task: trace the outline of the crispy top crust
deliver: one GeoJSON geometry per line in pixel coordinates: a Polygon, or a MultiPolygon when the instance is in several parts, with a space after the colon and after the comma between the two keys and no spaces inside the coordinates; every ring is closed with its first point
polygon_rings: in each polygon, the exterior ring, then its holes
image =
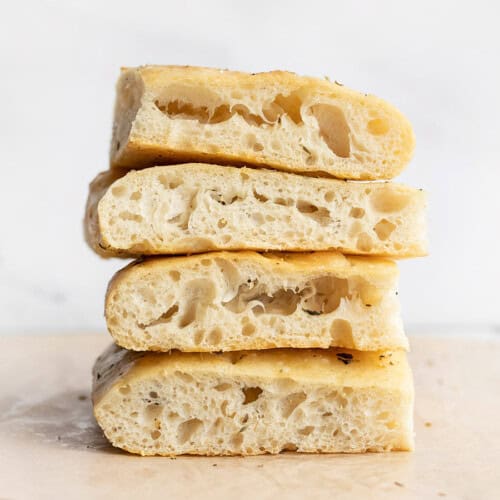
{"type": "Polygon", "coordinates": [[[235,263],[249,261],[257,264],[271,273],[285,277],[291,274],[304,273],[308,274],[313,269],[315,273],[328,272],[335,273],[338,278],[347,278],[354,275],[368,276],[385,280],[399,275],[397,264],[391,260],[383,258],[368,256],[344,256],[341,252],[331,251],[325,251],[301,253],[281,252],[272,252],[260,253],[252,251],[241,251],[235,252],[219,251],[206,254],[200,254],[184,256],[147,257],[136,260],[117,272],[109,284],[109,288],[114,287],[121,280],[135,279],[140,280],[142,276],[158,270],[177,270],[195,265],[202,259],[221,259],[235,263]]]}
{"type": "Polygon", "coordinates": [[[121,68],[122,73],[133,71],[139,73],[146,85],[155,88],[163,88],[166,82],[169,83],[173,80],[178,79],[185,83],[198,83],[201,79],[208,85],[220,88],[231,88],[268,89],[274,87],[288,87],[291,91],[305,85],[313,87],[316,92],[325,93],[338,92],[371,99],[378,99],[377,97],[363,94],[345,87],[341,83],[315,77],[302,76],[292,72],[280,70],[275,70],[267,72],[250,73],[231,70],[206,67],[173,65],[144,65],[136,68],[130,67],[121,68]]]}
{"type": "Polygon", "coordinates": [[[93,400],[96,405],[109,392],[134,380],[145,379],[158,374],[168,376],[176,371],[187,373],[202,373],[208,376],[238,378],[246,376],[262,380],[292,379],[300,383],[365,388],[374,387],[400,390],[411,393],[412,378],[406,355],[403,351],[381,352],[365,352],[339,348],[321,349],[274,349],[262,351],[242,351],[222,353],[182,353],[178,351],[167,353],[133,352],[111,345],[97,360],[93,370],[94,383],[93,388],[93,400]]]}

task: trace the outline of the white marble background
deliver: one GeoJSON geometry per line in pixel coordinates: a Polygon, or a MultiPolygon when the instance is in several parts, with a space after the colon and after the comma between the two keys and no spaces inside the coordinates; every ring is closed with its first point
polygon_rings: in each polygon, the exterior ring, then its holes
{"type": "Polygon", "coordinates": [[[280,68],[318,76],[328,75],[356,89],[379,95],[397,105],[413,121],[418,143],[415,159],[399,180],[429,190],[431,257],[403,262],[400,293],[408,329],[442,328],[450,324],[461,330],[473,326],[491,329],[500,324],[499,284],[500,280],[500,66],[499,3],[495,1],[269,1],[111,1],[29,0],[4,4],[0,20],[1,96],[0,130],[1,156],[0,204],[0,333],[75,332],[103,329],[103,298],[107,281],[124,262],[99,260],[83,243],[81,220],[89,180],[106,166],[114,86],[120,65],[152,63],[210,65],[252,71],[280,68]]]}

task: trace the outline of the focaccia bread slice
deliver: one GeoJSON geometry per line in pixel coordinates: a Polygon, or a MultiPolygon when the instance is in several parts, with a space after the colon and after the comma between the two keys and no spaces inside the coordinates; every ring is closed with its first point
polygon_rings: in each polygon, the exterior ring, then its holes
{"type": "Polygon", "coordinates": [[[425,194],[419,190],[388,182],[365,183],[303,177],[299,175],[274,171],[200,164],[155,167],[131,172],[120,179],[116,169],[99,175],[91,185],[87,209],[87,238],[93,248],[104,255],[121,256],[199,253],[214,250],[254,250],[303,251],[338,250],[344,253],[404,257],[418,256],[426,254],[425,194]]]}
{"type": "Polygon", "coordinates": [[[109,331],[117,344],[127,349],[138,350],[211,352],[290,347],[304,348],[337,346],[365,350],[407,349],[408,345],[401,320],[397,290],[398,269],[394,262],[370,257],[346,257],[336,252],[322,252],[307,254],[262,254],[247,252],[215,252],[186,257],[159,257],[133,263],[117,273],[110,283],[106,297],[105,314],[109,331]]]}
{"type": "Polygon", "coordinates": [[[360,93],[324,79],[305,77],[282,71],[252,74],[217,69],[181,66],[144,66],[123,69],[118,82],[111,150],[111,165],[115,167],[137,168],[166,164],[196,161],[223,164],[242,164],[269,167],[287,171],[312,173],[346,179],[389,179],[399,174],[411,158],[415,143],[412,129],[406,118],[395,108],[377,97],[360,93]]]}
{"type": "Polygon", "coordinates": [[[328,350],[286,349],[224,353],[139,353],[112,346],[97,360],[94,368],[93,403],[97,421],[112,444],[133,453],[144,455],[251,455],[293,450],[301,452],[350,452],[409,450],[413,448],[413,389],[411,373],[404,352],[366,352],[332,349],[328,350]]]}

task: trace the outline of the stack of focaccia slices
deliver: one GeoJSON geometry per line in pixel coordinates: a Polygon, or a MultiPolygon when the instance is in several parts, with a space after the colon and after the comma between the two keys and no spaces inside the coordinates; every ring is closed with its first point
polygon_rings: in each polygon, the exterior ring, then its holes
{"type": "Polygon", "coordinates": [[[392,258],[426,255],[425,193],[390,181],[410,160],[415,142],[410,124],[398,111],[380,99],[358,93],[336,83],[279,71],[254,75],[213,69],[171,66],[150,66],[123,70],[118,83],[110,168],[91,183],[85,221],[87,242],[102,256],[139,258],[114,275],[107,289],[105,311],[108,329],[115,343],[95,362],[93,400],[96,419],[113,445],[141,455],[247,455],[294,450],[304,452],[356,452],[412,449],[413,383],[405,352],[408,346],[400,315],[397,293],[398,268],[392,258]]]}

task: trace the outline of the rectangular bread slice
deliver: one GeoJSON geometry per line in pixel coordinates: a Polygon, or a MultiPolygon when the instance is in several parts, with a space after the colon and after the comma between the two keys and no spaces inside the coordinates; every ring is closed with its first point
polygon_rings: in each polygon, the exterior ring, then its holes
{"type": "Polygon", "coordinates": [[[112,346],[97,361],[94,368],[93,403],[97,421],[112,444],[133,453],[144,455],[251,455],[293,450],[301,452],[348,452],[410,450],[413,446],[413,389],[411,372],[404,352],[365,352],[334,349],[326,350],[308,350],[286,349],[224,353],[139,353],[112,346]]]}
{"type": "Polygon", "coordinates": [[[268,167],[295,172],[307,172],[340,178],[369,180],[392,178],[402,171],[411,158],[415,140],[410,124],[400,112],[384,101],[373,96],[359,93],[324,79],[304,77],[281,71],[252,74],[206,68],[179,66],[146,66],[124,69],[118,82],[111,150],[111,166],[134,168],[194,161],[223,164],[243,164],[268,167]]]}
{"type": "Polygon", "coordinates": [[[103,173],[91,184],[87,210],[87,238],[93,248],[105,255],[120,256],[199,253],[214,250],[254,250],[303,251],[338,250],[344,253],[404,257],[418,256],[426,254],[425,219],[426,195],[419,190],[388,182],[363,183],[304,177],[300,175],[274,171],[200,164],[186,164],[150,168],[127,173],[123,178],[116,170],[103,173]]]}
{"type": "Polygon", "coordinates": [[[106,297],[105,312],[108,328],[116,343],[127,349],[138,350],[211,352],[290,347],[304,348],[337,346],[365,350],[407,349],[408,345],[401,320],[397,292],[398,269],[394,262],[370,257],[347,257],[335,252],[320,252],[308,254],[262,254],[247,252],[215,252],[186,257],[160,257],[135,262],[118,272],[110,283],[106,297]]]}

